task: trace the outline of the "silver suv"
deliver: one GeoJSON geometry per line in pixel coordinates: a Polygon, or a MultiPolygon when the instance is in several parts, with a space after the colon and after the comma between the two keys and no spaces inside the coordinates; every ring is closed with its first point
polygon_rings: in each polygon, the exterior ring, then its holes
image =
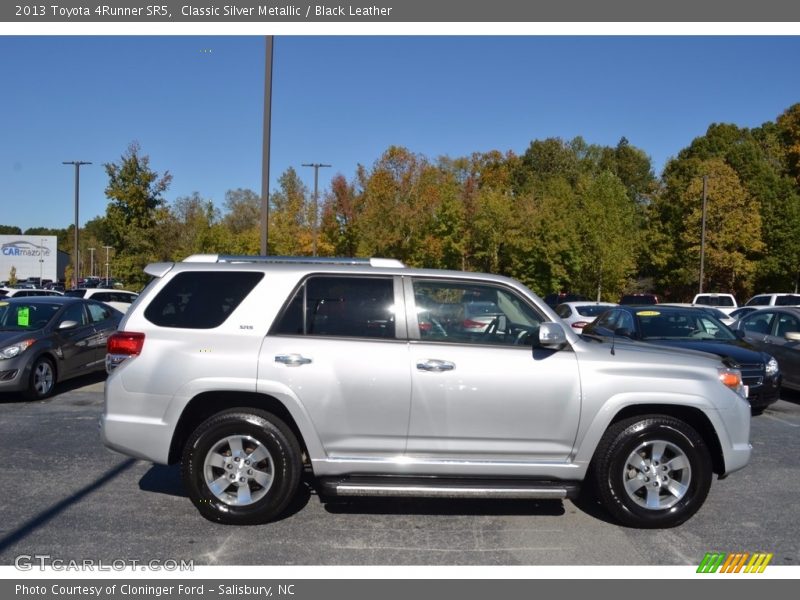
{"type": "Polygon", "coordinates": [[[537,296],[516,280],[494,275],[406,268],[393,259],[341,260],[198,256],[179,263],[150,264],[145,270],[153,278],[109,341],[102,436],[108,448],[161,464],[181,463],[184,484],[196,508],[210,520],[233,524],[262,523],[279,517],[297,490],[304,468],[313,474],[321,494],[344,496],[378,495],[436,497],[573,498],[586,480],[613,517],[628,526],[667,527],[682,523],[701,508],[714,473],[724,476],[745,466],[750,458],[750,412],[738,371],[711,355],[649,346],[623,339],[606,342],[586,340],[560,325],[557,315],[537,296]],[[487,306],[489,318],[475,319],[475,308],[487,306]]]}

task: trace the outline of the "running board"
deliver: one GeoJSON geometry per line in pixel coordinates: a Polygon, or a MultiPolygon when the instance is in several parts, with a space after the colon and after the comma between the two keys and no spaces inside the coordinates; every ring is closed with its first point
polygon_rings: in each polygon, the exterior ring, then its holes
{"type": "Polygon", "coordinates": [[[519,499],[556,499],[575,498],[579,491],[579,485],[574,482],[512,479],[466,479],[423,477],[419,478],[383,477],[361,477],[354,476],[339,478],[324,478],[320,480],[323,493],[335,496],[369,496],[435,498],[496,498],[519,499]]]}

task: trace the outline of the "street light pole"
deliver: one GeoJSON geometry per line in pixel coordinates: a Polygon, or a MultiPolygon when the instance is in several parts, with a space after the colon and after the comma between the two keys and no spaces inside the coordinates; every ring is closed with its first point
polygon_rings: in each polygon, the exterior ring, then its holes
{"type": "Polygon", "coordinates": [[[95,248],[87,248],[90,252],[90,276],[94,278],[94,256],[95,248]]]}
{"type": "Polygon", "coordinates": [[[103,247],[106,251],[106,280],[105,285],[108,286],[110,285],[109,260],[109,250],[113,247],[111,246],[103,246],[103,247]]]}
{"type": "Polygon", "coordinates": [[[312,256],[317,256],[317,228],[318,206],[318,172],[320,167],[330,167],[333,165],[318,163],[305,163],[301,166],[314,168],[314,193],[313,210],[312,233],[312,256]]]}
{"type": "Polygon", "coordinates": [[[43,237],[40,240],[40,255],[39,259],[40,265],[40,275],[38,288],[43,288],[42,282],[43,274],[43,264],[44,260],[43,257],[44,245],[45,241],[43,237]]]}
{"type": "Polygon", "coordinates": [[[271,127],[272,83],[272,76],[274,40],[274,36],[268,35],[266,39],[265,74],[265,81],[262,148],[262,178],[260,244],[261,255],[266,256],[268,252],[269,197],[269,174],[271,127]]]}
{"type": "Polygon", "coordinates": [[[81,161],[63,161],[63,164],[72,164],[75,168],[75,184],[74,203],[75,223],[73,257],[73,276],[72,287],[76,289],[79,276],[80,267],[78,262],[79,258],[78,254],[79,240],[79,182],[80,166],[85,165],[92,164],[91,162],[81,161]]]}
{"type": "Polygon", "coordinates": [[[700,263],[699,286],[699,293],[703,293],[704,273],[704,260],[705,248],[706,226],[707,196],[707,176],[703,176],[702,214],[701,225],[701,242],[700,263]]]}

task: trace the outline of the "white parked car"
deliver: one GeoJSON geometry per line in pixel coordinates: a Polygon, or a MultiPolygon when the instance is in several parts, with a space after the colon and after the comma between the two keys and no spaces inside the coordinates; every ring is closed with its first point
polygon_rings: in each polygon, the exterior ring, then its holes
{"type": "Polygon", "coordinates": [[[15,297],[19,298],[23,297],[40,296],[59,296],[63,295],[59,291],[41,289],[21,288],[4,288],[0,288],[0,299],[10,298],[15,297]]]}
{"type": "Polygon", "coordinates": [[[65,291],[65,295],[98,301],[106,304],[124,313],[126,313],[134,301],[138,298],[138,294],[134,292],[122,290],[99,288],[78,288],[65,291]]]}
{"type": "Polygon", "coordinates": [[[602,302],[576,301],[561,303],[555,309],[556,313],[577,333],[581,333],[584,327],[595,320],[598,316],[610,308],[618,305],[614,303],[602,302]]]}
{"type": "Polygon", "coordinates": [[[713,307],[728,315],[735,310],[738,306],[736,299],[732,294],[718,293],[702,293],[696,295],[691,303],[694,305],[700,305],[713,307]]]}

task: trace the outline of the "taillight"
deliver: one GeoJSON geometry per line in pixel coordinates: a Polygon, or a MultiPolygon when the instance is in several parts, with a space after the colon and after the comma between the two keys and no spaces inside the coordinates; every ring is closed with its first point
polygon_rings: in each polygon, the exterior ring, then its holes
{"type": "Polygon", "coordinates": [[[145,334],[136,332],[116,332],[108,338],[107,345],[107,353],[115,355],[135,356],[140,354],[144,344],[145,334]]]}
{"type": "Polygon", "coordinates": [[[481,328],[486,328],[488,325],[488,323],[475,321],[470,319],[467,319],[463,321],[462,327],[470,329],[481,328]]]}

